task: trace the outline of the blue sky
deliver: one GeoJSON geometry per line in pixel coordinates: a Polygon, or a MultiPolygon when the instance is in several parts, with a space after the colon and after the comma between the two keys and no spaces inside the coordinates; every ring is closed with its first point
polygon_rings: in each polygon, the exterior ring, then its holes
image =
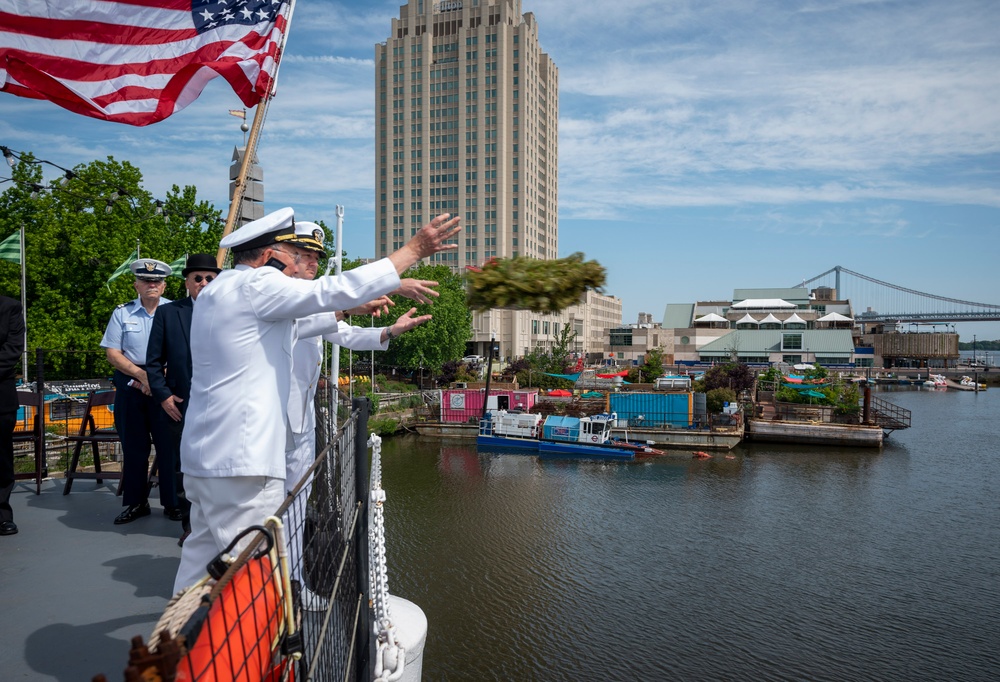
{"type": "MultiPolygon", "coordinates": [[[[580,250],[609,269],[608,293],[622,298],[626,323],[642,311],[660,318],[666,303],[729,298],[734,288],[789,286],[839,265],[904,287],[964,300],[1000,304],[996,264],[1000,249],[1000,6],[996,1],[760,0],[703,1],[635,0],[601,3],[570,0],[523,0],[522,9],[536,14],[542,46],[554,59],[560,74],[559,186],[560,256],[580,250]]],[[[374,44],[384,39],[401,2],[299,0],[279,78],[279,95],[271,106],[258,153],[264,168],[267,209],[291,205],[303,216],[333,224],[335,204],[346,206],[344,247],[352,257],[373,255],[374,44]]],[[[221,79],[215,80],[196,103],[159,125],[135,128],[85,119],[48,104],[0,94],[0,144],[69,166],[111,155],[141,167],[148,190],[162,197],[173,184],[195,184],[203,197],[225,207],[231,149],[242,141],[238,120],[226,113],[241,104],[221,79]]],[[[1000,323],[958,324],[962,340],[1000,338],[1000,323]]]]}

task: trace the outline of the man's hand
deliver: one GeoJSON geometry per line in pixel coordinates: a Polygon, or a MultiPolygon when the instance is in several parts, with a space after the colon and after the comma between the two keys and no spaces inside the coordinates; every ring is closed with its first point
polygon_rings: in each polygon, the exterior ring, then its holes
{"type": "MultiPolygon", "coordinates": [[[[412,308],[399,317],[394,324],[385,329],[391,329],[392,335],[396,337],[432,319],[432,315],[425,315],[414,317],[414,313],[416,313],[416,308],[412,308]]],[[[383,337],[387,336],[383,332],[383,337]]],[[[381,339],[385,341],[386,337],[381,339]]]]}
{"type": "Polygon", "coordinates": [[[441,214],[433,219],[412,237],[408,243],[389,256],[390,261],[395,265],[398,274],[402,274],[410,267],[426,257],[441,251],[457,249],[458,244],[444,244],[446,240],[454,238],[460,230],[459,224],[460,217],[456,215],[452,217],[447,214],[441,214]]]}
{"type": "Polygon", "coordinates": [[[372,315],[379,317],[383,312],[388,313],[388,307],[396,304],[387,296],[382,296],[378,298],[354,308],[344,311],[345,315],[372,315]]]}
{"type": "Polygon", "coordinates": [[[435,281],[407,278],[401,280],[401,286],[396,290],[390,293],[403,296],[421,303],[431,303],[430,296],[437,297],[441,294],[430,287],[438,286],[438,282],[435,281]]]}
{"type": "Polygon", "coordinates": [[[160,403],[163,409],[174,421],[179,422],[182,420],[182,415],[176,403],[184,402],[181,398],[171,395],[160,403]]]}

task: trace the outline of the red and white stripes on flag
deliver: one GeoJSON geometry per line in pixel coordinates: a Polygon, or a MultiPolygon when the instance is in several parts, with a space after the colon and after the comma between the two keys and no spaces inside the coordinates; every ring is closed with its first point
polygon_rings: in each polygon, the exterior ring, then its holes
{"type": "Polygon", "coordinates": [[[49,100],[73,112],[110,121],[142,126],[157,122],[184,108],[200,95],[207,82],[219,75],[226,79],[246,106],[255,106],[271,89],[280,57],[279,50],[289,22],[290,0],[0,0],[0,91],[26,97],[49,100]]]}

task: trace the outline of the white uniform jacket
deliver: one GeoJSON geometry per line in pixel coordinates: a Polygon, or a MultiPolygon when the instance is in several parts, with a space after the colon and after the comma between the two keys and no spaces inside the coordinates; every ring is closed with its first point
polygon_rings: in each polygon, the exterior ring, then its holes
{"type": "Polygon", "coordinates": [[[293,279],[270,267],[250,268],[244,264],[223,272],[199,294],[199,303],[194,308],[191,331],[192,379],[191,394],[181,446],[181,462],[184,473],[202,477],[258,476],[285,478],[285,447],[290,437],[287,414],[291,381],[294,320],[319,313],[351,308],[398,288],[401,282],[391,262],[386,259],[331,277],[322,277],[312,281],[293,279]]]}
{"type": "Polygon", "coordinates": [[[389,341],[381,342],[382,327],[365,328],[352,326],[342,321],[338,323],[334,314],[321,314],[296,321],[296,340],[293,349],[293,366],[288,409],[288,415],[291,431],[296,434],[310,433],[315,427],[315,411],[313,405],[321,369],[322,355],[321,339],[357,351],[386,350],[389,341]]]}

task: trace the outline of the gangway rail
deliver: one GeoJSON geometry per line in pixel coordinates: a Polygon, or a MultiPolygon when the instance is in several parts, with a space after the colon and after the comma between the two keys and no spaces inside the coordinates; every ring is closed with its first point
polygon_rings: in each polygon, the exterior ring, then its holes
{"type": "Polygon", "coordinates": [[[911,411],[896,405],[888,401],[872,395],[870,399],[870,420],[875,424],[883,428],[887,435],[896,430],[908,429],[911,425],[911,411]]]}

